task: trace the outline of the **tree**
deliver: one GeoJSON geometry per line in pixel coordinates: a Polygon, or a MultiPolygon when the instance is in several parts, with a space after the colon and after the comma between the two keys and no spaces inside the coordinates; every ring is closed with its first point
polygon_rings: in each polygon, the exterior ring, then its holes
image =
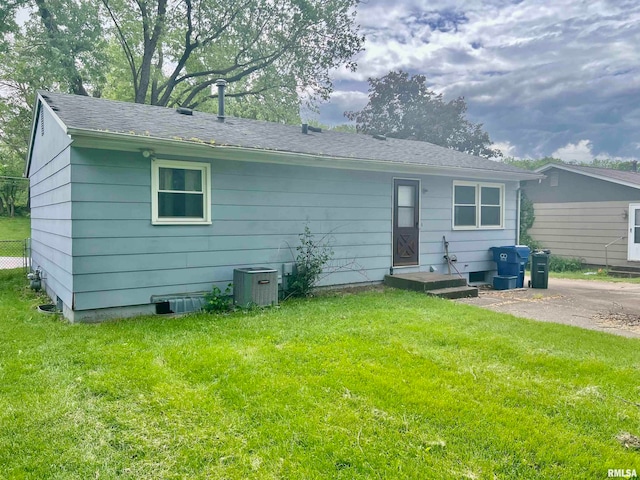
{"type": "Polygon", "coordinates": [[[230,84],[228,95],[232,97],[255,95],[274,89],[307,89],[325,99],[331,91],[330,70],[341,65],[353,68],[352,56],[361,50],[363,41],[354,22],[357,0],[230,0],[223,2],[208,0],[183,0],[172,2],[165,0],[102,0],[109,31],[117,38],[129,72],[135,102],[166,106],[178,104],[194,108],[216,95],[209,90],[218,78],[225,78],[230,84]]]}
{"type": "Polygon", "coordinates": [[[508,157],[501,160],[505,163],[522,168],[528,170],[535,170],[550,163],[562,164],[566,163],[560,159],[552,157],[544,157],[539,159],[523,158],[518,158],[508,157]]]}
{"type": "Polygon", "coordinates": [[[369,78],[369,101],[363,110],[356,112],[345,112],[345,116],[356,123],[356,127],[359,132],[371,134],[382,134],[390,137],[425,141],[464,152],[485,157],[503,156],[499,150],[489,148],[492,143],[488,135],[482,128],[482,124],[473,124],[465,118],[467,107],[463,97],[446,102],[441,94],[437,94],[427,88],[425,75],[415,75],[410,77],[408,73],[401,71],[393,71],[382,78],[369,78]]]}

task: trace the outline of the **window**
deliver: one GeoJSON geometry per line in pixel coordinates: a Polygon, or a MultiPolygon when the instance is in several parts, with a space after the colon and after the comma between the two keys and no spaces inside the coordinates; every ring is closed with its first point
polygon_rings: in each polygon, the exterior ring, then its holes
{"type": "Polygon", "coordinates": [[[210,186],[210,168],[208,163],[185,162],[153,159],[152,164],[152,224],[211,224],[211,217],[209,196],[210,186]]]}
{"type": "Polygon", "coordinates": [[[478,229],[503,228],[503,223],[504,185],[500,184],[488,184],[465,182],[454,182],[453,207],[453,229],[478,229]]]}

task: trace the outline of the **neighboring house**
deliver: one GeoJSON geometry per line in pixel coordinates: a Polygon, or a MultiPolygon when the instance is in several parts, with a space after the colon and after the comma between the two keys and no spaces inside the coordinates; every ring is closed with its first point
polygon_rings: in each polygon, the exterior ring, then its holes
{"type": "Polygon", "coordinates": [[[72,321],[155,312],[155,303],[168,296],[186,296],[230,283],[235,267],[270,266],[282,273],[290,270],[301,233],[307,224],[316,238],[326,235],[333,241],[334,265],[347,266],[323,279],[323,286],[381,281],[391,268],[401,272],[447,271],[442,237],[446,236],[451,254],[457,257],[456,269],[473,281],[490,280],[495,267],[488,249],[492,246],[516,243],[517,234],[517,198],[521,180],[540,178],[539,174],[426,143],[328,131],[302,133],[305,128],[180,110],[39,91],[36,102],[27,170],[30,179],[33,268],[42,269],[46,291],[72,321]]]}
{"type": "Polygon", "coordinates": [[[529,233],[532,238],[551,250],[553,255],[581,258],[587,264],[604,266],[607,262],[611,266],[625,267],[640,266],[640,174],[635,172],[562,164],[548,164],[535,171],[547,176],[539,181],[528,181],[523,183],[523,191],[534,204],[535,222],[529,233]]]}

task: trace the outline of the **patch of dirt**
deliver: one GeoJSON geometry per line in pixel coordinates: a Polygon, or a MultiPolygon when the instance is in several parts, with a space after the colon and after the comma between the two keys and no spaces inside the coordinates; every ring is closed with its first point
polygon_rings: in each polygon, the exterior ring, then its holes
{"type": "Polygon", "coordinates": [[[615,437],[620,442],[622,446],[628,449],[635,450],[640,450],[640,438],[627,432],[622,432],[615,437]]]}
{"type": "Polygon", "coordinates": [[[609,312],[607,313],[598,313],[592,316],[592,317],[599,325],[611,328],[622,328],[636,332],[640,332],[640,314],[634,313],[609,312]]]}
{"type": "Polygon", "coordinates": [[[342,286],[320,287],[316,289],[313,293],[314,296],[321,296],[352,295],[360,293],[373,291],[374,292],[382,292],[389,287],[384,286],[382,283],[372,283],[370,284],[352,286],[342,286]]]}

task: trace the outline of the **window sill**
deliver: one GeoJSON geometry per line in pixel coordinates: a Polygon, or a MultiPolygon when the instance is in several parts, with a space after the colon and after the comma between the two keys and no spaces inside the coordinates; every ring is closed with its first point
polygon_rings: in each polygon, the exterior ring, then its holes
{"type": "Polygon", "coordinates": [[[170,221],[167,220],[163,221],[152,221],[151,224],[154,225],[210,225],[213,223],[210,221],[185,221],[187,220],[181,221],[176,220],[170,221]]]}
{"type": "Polygon", "coordinates": [[[493,230],[505,230],[505,226],[488,226],[478,227],[474,226],[466,227],[457,227],[453,226],[451,230],[458,231],[472,231],[493,230]]]}

